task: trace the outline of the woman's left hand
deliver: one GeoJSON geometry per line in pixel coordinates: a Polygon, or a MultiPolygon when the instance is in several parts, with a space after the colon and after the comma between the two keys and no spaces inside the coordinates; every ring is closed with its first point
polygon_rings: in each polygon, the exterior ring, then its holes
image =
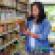
{"type": "Polygon", "coordinates": [[[38,38],[39,37],[38,34],[31,33],[33,34],[30,35],[34,38],[38,38]]]}

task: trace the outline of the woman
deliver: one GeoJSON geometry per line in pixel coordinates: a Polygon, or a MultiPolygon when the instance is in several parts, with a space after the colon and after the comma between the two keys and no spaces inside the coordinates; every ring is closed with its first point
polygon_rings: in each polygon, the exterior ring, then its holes
{"type": "Polygon", "coordinates": [[[48,21],[46,16],[44,12],[44,5],[43,7],[42,3],[38,2],[34,2],[31,6],[31,15],[27,20],[27,25],[28,31],[23,32],[25,33],[27,37],[26,38],[26,49],[29,54],[30,55],[38,55],[39,54],[40,55],[42,54],[45,55],[43,54],[48,55],[49,51],[49,46],[48,39],[48,35],[50,31],[50,26],[49,21],[48,21]],[[30,34],[30,32],[31,32],[31,33],[30,34]]]}

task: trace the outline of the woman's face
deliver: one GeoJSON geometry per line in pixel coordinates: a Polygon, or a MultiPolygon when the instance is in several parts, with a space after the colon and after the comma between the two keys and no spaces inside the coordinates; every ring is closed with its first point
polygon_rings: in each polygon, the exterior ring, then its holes
{"type": "Polygon", "coordinates": [[[39,15],[39,10],[37,6],[35,4],[32,8],[32,14],[35,18],[36,17],[39,15]]]}

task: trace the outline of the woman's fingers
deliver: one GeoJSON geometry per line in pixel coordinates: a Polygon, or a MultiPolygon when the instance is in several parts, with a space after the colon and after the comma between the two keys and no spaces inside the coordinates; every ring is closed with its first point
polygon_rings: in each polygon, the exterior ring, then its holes
{"type": "Polygon", "coordinates": [[[38,38],[38,35],[33,33],[29,31],[29,29],[26,31],[25,29],[23,33],[28,36],[30,35],[30,36],[34,38],[38,38]]]}
{"type": "Polygon", "coordinates": [[[36,34],[32,34],[30,35],[34,38],[38,38],[38,35],[36,34]]]}
{"type": "Polygon", "coordinates": [[[30,35],[30,33],[31,32],[27,31],[22,32],[26,35],[30,35]]]}

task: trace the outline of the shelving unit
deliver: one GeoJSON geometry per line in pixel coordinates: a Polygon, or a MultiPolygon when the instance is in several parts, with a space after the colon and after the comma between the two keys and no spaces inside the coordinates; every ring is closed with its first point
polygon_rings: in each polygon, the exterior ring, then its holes
{"type": "MultiPolygon", "coordinates": [[[[19,52],[20,47],[19,49],[20,44],[23,42],[20,38],[22,37],[19,35],[19,33],[21,28],[24,24],[26,19],[27,11],[27,4],[28,6],[27,2],[28,4],[27,0],[0,0],[0,55],[15,55],[16,52],[19,52]],[[18,4],[22,5],[19,7],[18,4]],[[17,1],[18,1],[18,2],[17,3],[17,1]]],[[[23,46],[23,45],[22,44],[22,46],[23,46]]]]}
{"type": "MultiPolygon", "coordinates": [[[[19,31],[19,28],[16,27],[16,25],[22,27],[23,24],[24,24],[25,21],[21,19],[16,20],[14,22],[10,22],[10,23],[9,22],[6,22],[5,23],[3,22],[3,23],[1,22],[0,25],[3,26],[5,28],[6,27],[6,28],[4,32],[0,32],[1,34],[0,36],[3,36],[3,38],[5,37],[5,40],[4,40],[5,44],[3,43],[3,45],[0,46],[0,50],[4,49],[5,48],[6,49],[7,46],[9,46],[10,44],[13,44],[14,42],[19,40],[20,41],[19,37],[20,39],[19,32],[21,32],[19,31]],[[13,27],[10,26],[10,24],[14,24],[15,26],[12,25],[13,27]],[[9,29],[8,27],[10,27],[9,29]],[[6,38],[9,37],[9,38],[6,38]],[[9,25],[7,26],[7,25],[9,25]],[[6,29],[8,29],[6,30],[6,29]],[[4,36],[4,35],[6,35],[4,36]],[[10,40],[10,39],[12,39],[10,40]],[[8,39],[8,40],[7,40],[8,39]]],[[[16,51],[20,49],[18,49],[14,51],[14,54],[16,51]]],[[[19,48],[19,45],[18,45],[18,48],[19,48]]],[[[2,29],[3,30],[3,29],[2,29]]],[[[20,42],[21,43],[21,42],[20,42]]],[[[8,47],[9,48],[9,47],[8,47]]]]}

